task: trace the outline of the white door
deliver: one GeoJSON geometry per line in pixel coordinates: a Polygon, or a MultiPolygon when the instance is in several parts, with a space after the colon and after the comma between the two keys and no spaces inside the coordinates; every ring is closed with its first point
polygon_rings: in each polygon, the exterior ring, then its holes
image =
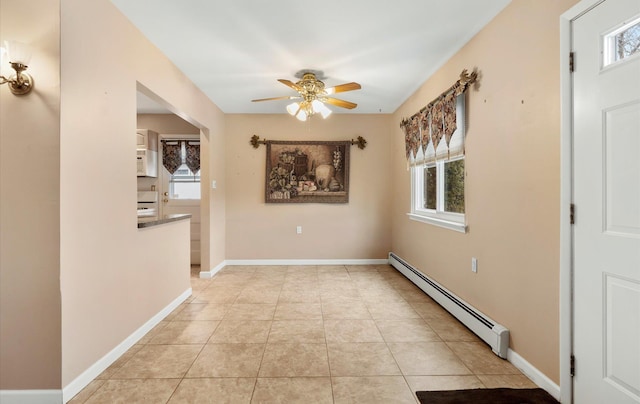
{"type": "MultiPolygon", "coordinates": [[[[200,201],[200,185],[199,172],[195,177],[183,163],[172,176],[164,166],[162,161],[160,161],[160,212],[162,216],[174,214],[191,214],[191,265],[200,265],[201,261],[201,242],[200,230],[201,226],[200,201]]],[[[199,142],[198,136],[160,135],[163,140],[171,139],[176,141],[171,143],[182,143],[186,141],[199,142]]],[[[165,142],[160,142],[159,149],[163,148],[165,142]]],[[[162,157],[162,149],[158,154],[162,157]]],[[[182,151],[185,151],[183,146],[182,151]]]]}
{"type": "Polygon", "coordinates": [[[619,49],[640,33],[640,0],[606,0],[572,22],[572,49],[574,53],[573,94],[574,128],[573,132],[575,224],[573,228],[574,256],[574,353],[575,357],[574,400],[577,404],[596,403],[640,403],[640,51],[632,55],[634,45],[619,49]]]}

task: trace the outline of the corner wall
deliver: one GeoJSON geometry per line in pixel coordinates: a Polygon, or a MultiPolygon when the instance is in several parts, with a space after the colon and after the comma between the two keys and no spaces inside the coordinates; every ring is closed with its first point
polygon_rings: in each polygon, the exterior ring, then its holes
{"type": "MultiPolygon", "coordinates": [[[[0,40],[15,40],[28,44],[34,53],[27,72],[33,76],[35,85],[31,93],[23,96],[14,96],[6,85],[0,86],[0,338],[0,390],[59,390],[61,386],[61,340],[60,253],[59,187],[60,157],[60,132],[59,128],[60,106],[60,2],[55,0],[34,0],[27,3],[17,0],[0,0],[0,40]]],[[[1,67],[1,74],[8,76],[13,73],[5,57],[1,67]]]]}
{"type": "Polygon", "coordinates": [[[391,162],[390,115],[334,114],[324,121],[319,115],[303,123],[286,114],[240,114],[226,116],[227,149],[227,260],[304,259],[385,259],[391,246],[389,213],[393,194],[389,167],[391,162]],[[369,142],[363,151],[352,145],[350,152],[350,184],[348,204],[266,204],[264,199],[266,160],[266,146],[262,145],[256,150],[248,143],[254,133],[263,139],[296,141],[347,140],[362,136],[369,142]],[[295,234],[298,224],[304,229],[301,235],[295,234]]]}
{"type": "Polygon", "coordinates": [[[506,327],[511,330],[511,348],[555,382],[559,383],[559,239],[560,143],[559,16],[577,0],[515,0],[421,86],[395,113],[393,119],[393,180],[395,197],[392,209],[392,250],[400,256],[506,327]],[[468,119],[466,145],[466,182],[465,187],[467,235],[409,220],[405,214],[410,211],[410,174],[406,169],[403,134],[399,127],[400,120],[416,112],[453,83],[464,68],[478,68],[479,82],[469,92],[467,105],[468,119]],[[478,257],[478,274],[471,273],[471,257],[478,257]]]}

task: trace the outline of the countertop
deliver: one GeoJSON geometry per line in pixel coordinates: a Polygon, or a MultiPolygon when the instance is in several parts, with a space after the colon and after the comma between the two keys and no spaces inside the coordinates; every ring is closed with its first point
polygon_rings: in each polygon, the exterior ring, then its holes
{"type": "Polygon", "coordinates": [[[193,216],[190,214],[173,214],[171,215],[166,215],[160,218],[138,218],[138,228],[146,228],[168,223],[186,219],[189,219],[193,216]]]}

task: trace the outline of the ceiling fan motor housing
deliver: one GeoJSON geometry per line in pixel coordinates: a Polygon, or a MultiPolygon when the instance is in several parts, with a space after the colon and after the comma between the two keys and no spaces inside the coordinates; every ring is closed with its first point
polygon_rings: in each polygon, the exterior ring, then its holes
{"type": "Polygon", "coordinates": [[[303,75],[302,79],[298,82],[296,84],[303,90],[301,94],[305,100],[310,102],[326,94],[324,90],[324,83],[316,78],[315,74],[308,72],[303,75]]]}

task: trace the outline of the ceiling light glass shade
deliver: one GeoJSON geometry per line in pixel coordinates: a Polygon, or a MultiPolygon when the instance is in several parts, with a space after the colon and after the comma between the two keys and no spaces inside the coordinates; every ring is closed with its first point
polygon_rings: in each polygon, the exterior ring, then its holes
{"type": "Polygon", "coordinates": [[[7,55],[7,58],[10,63],[16,63],[21,64],[26,66],[29,64],[31,57],[31,51],[29,47],[25,44],[20,42],[14,41],[5,41],[5,47],[7,55]]]}
{"type": "Polygon", "coordinates": [[[320,113],[324,120],[325,119],[330,115],[331,115],[332,111],[329,109],[325,107],[326,108],[322,111],[320,113]]]}
{"type": "Polygon", "coordinates": [[[298,112],[295,116],[298,120],[302,121],[306,121],[308,115],[304,108],[301,107],[298,112]]]}
{"type": "Polygon", "coordinates": [[[311,104],[314,112],[318,113],[322,110],[321,109],[323,106],[322,102],[316,99],[317,100],[313,100],[311,104]]]}
{"type": "Polygon", "coordinates": [[[326,119],[332,112],[325,104],[320,102],[318,107],[317,112],[319,112],[323,118],[324,119],[326,119]]]}
{"type": "Polygon", "coordinates": [[[295,116],[299,109],[300,109],[300,105],[296,102],[290,103],[292,104],[287,105],[286,109],[289,114],[293,116],[295,116]]]}
{"type": "Polygon", "coordinates": [[[319,113],[322,115],[323,119],[325,119],[333,112],[328,108],[327,108],[325,104],[318,100],[314,100],[312,103],[313,110],[315,113],[319,113]]]}
{"type": "Polygon", "coordinates": [[[304,110],[300,110],[300,111],[296,116],[297,119],[304,122],[305,121],[307,120],[307,114],[304,110]]]}

